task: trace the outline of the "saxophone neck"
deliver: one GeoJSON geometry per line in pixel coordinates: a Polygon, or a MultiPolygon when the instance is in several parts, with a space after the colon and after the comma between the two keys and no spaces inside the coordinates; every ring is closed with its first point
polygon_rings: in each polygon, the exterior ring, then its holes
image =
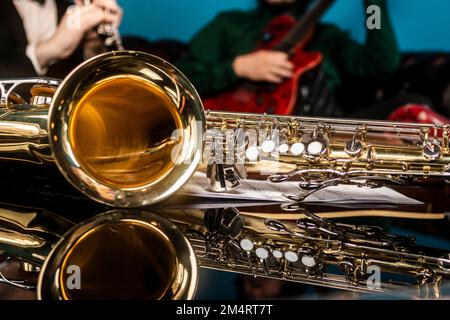
{"type": "Polygon", "coordinates": [[[45,261],[55,243],[60,239],[62,235],[68,231],[74,224],[58,215],[48,213],[40,209],[29,208],[3,205],[0,209],[0,250],[7,252],[10,256],[29,263],[39,266],[45,261]]]}

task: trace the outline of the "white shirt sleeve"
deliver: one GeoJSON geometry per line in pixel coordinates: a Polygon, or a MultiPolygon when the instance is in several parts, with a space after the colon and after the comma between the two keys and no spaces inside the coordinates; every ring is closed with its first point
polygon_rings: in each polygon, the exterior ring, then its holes
{"type": "Polygon", "coordinates": [[[36,45],[34,44],[29,44],[26,49],[26,54],[32,63],[33,66],[36,72],[39,76],[43,76],[47,72],[47,68],[40,65],[36,53],[36,45]]]}
{"type": "Polygon", "coordinates": [[[28,43],[25,54],[30,60],[37,74],[41,76],[45,74],[48,66],[40,66],[36,53],[36,44],[47,40],[53,36],[57,29],[57,9],[56,0],[47,0],[42,4],[32,0],[12,0],[22,20],[23,27],[24,27],[28,43]]]}

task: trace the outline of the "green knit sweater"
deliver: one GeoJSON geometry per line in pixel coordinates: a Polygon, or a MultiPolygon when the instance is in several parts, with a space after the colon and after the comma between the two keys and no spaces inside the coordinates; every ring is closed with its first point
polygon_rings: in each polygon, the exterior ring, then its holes
{"type": "MultiPolygon", "coordinates": [[[[207,25],[190,41],[188,51],[178,62],[178,66],[194,84],[199,92],[203,97],[212,95],[234,84],[239,80],[233,71],[232,64],[237,56],[251,52],[256,48],[262,37],[262,31],[274,16],[270,10],[258,9],[250,12],[232,11],[221,13],[211,22],[207,25]]],[[[318,51],[323,52],[324,58],[323,64],[329,85],[332,90],[341,83],[342,78],[348,75],[353,76],[361,76],[379,79],[383,79],[395,71],[400,61],[400,56],[394,32],[388,16],[387,6],[384,0],[365,0],[366,6],[374,4],[381,8],[381,30],[367,30],[366,44],[362,45],[351,39],[349,34],[330,24],[319,24],[312,40],[305,50],[318,51]]]]}

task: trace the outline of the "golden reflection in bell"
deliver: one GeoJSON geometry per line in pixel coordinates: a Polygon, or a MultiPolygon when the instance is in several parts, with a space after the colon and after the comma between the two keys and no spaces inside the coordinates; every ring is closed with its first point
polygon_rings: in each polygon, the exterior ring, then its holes
{"type": "Polygon", "coordinates": [[[182,128],[181,120],[175,104],[163,90],[154,84],[144,79],[130,75],[122,75],[107,78],[97,83],[89,89],[74,107],[74,113],[69,123],[70,142],[76,157],[82,169],[94,178],[108,186],[120,188],[136,188],[146,186],[158,181],[168,174],[174,166],[179,148],[173,149],[183,141],[171,139],[174,131],[182,128]]]}
{"type": "Polygon", "coordinates": [[[177,261],[175,249],[165,234],[153,225],[137,221],[121,221],[100,226],[89,231],[74,244],[64,259],[60,272],[60,286],[63,299],[70,300],[112,299],[137,299],[142,300],[163,298],[171,287],[176,277],[177,261]],[[75,287],[75,275],[71,266],[75,266],[79,269],[80,288],[75,287]]]}

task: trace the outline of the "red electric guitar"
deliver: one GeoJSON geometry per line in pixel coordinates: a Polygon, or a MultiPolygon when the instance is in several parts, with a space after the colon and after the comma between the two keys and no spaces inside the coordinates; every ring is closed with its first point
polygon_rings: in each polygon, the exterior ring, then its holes
{"type": "Polygon", "coordinates": [[[226,111],[234,111],[256,113],[264,113],[284,115],[291,115],[297,102],[297,94],[300,77],[306,72],[312,69],[321,63],[323,55],[319,52],[304,52],[303,49],[313,33],[314,26],[327,9],[333,4],[335,0],[318,0],[313,6],[298,22],[290,15],[284,15],[274,18],[269,24],[264,32],[264,39],[261,43],[257,50],[267,50],[282,51],[288,53],[291,61],[294,65],[294,76],[290,79],[278,85],[263,83],[247,82],[241,83],[232,91],[223,93],[215,97],[209,98],[204,100],[204,105],[206,109],[226,111]]]}

